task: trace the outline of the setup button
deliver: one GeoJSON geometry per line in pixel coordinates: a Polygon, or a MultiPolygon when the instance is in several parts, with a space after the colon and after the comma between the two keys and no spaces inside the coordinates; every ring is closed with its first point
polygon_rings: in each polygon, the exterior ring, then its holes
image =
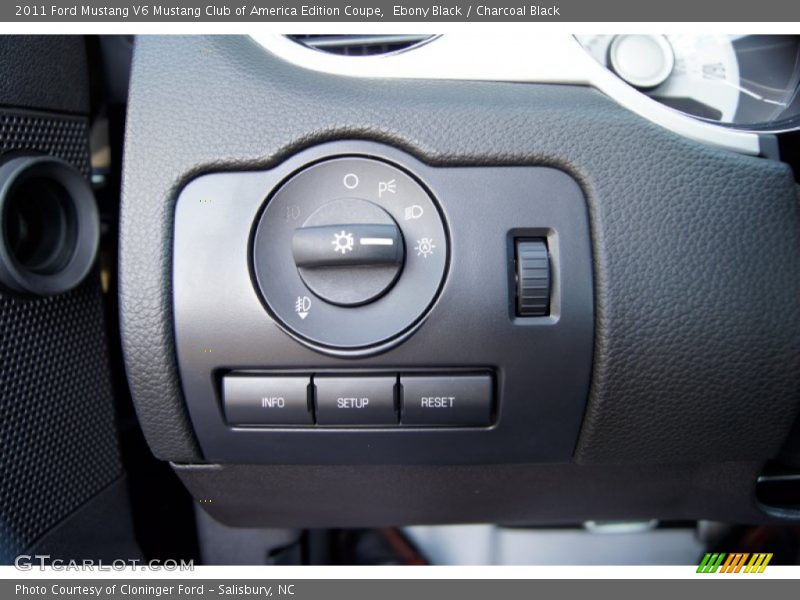
{"type": "Polygon", "coordinates": [[[397,426],[398,420],[395,405],[395,392],[396,376],[339,377],[315,376],[314,381],[316,389],[316,408],[317,424],[322,425],[347,426],[397,426]]]}

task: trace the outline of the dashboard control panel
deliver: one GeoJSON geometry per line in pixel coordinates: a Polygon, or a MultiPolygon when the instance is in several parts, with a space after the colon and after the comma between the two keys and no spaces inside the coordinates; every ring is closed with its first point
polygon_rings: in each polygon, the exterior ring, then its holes
{"type": "Polygon", "coordinates": [[[263,170],[209,172],[187,183],[177,198],[174,227],[173,288],[175,335],[179,371],[190,419],[205,460],[220,463],[327,464],[493,464],[505,462],[569,461],[573,453],[589,389],[593,338],[593,284],[588,212],[581,188],[569,174],[551,167],[435,167],[399,150],[372,142],[344,141],[313,146],[263,170]]]}
{"type": "Polygon", "coordinates": [[[268,375],[233,373],[222,377],[222,397],[226,420],[233,426],[271,426],[411,427],[422,426],[484,427],[491,424],[493,410],[491,374],[364,374],[352,376],[338,374],[290,375],[268,375]]]}

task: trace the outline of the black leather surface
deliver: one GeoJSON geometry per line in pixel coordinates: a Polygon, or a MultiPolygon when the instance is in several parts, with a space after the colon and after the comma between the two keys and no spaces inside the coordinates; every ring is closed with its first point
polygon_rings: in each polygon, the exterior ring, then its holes
{"type": "Polygon", "coordinates": [[[179,462],[200,460],[186,415],[175,366],[170,293],[172,208],[178,189],[193,175],[210,170],[267,167],[301,147],[330,139],[369,138],[399,146],[435,165],[494,164],[552,165],[568,171],[582,183],[588,199],[593,234],[597,320],[593,387],[576,457],[579,462],[697,462],[764,459],[781,445],[795,412],[800,388],[800,220],[792,175],[785,165],[706,147],[670,133],[635,116],[590,89],[564,86],[345,79],[297,69],[275,59],[244,37],[145,37],[138,40],[132,79],[126,146],[121,251],[122,324],[128,374],[143,430],[157,456],[179,462]]]}
{"type": "Polygon", "coordinates": [[[0,75],[4,84],[0,86],[0,105],[83,114],[89,113],[89,84],[84,37],[79,35],[61,36],[40,35],[16,36],[2,35],[0,39],[0,75]]]}

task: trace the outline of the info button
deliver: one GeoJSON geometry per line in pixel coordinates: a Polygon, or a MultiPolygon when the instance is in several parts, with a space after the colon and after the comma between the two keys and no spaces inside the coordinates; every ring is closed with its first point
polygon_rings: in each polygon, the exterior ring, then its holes
{"type": "Polygon", "coordinates": [[[316,388],[316,408],[317,424],[322,425],[349,426],[388,426],[397,425],[397,415],[395,407],[395,388],[396,378],[388,376],[344,377],[315,376],[314,381],[316,388]]]}
{"type": "Polygon", "coordinates": [[[309,409],[308,396],[308,388],[310,381],[308,377],[289,377],[225,376],[223,380],[223,390],[224,408],[227,421],[232,424],[243,425],[313,425],[313,416],[309,409]]]}
{"type": "Polygon", "coordinates": [[[420,376],[401,376],[402,396],[402,425],[429,426],[487,426],[491,424],[492,402],[492,381],[489,375],[420,376]]]}

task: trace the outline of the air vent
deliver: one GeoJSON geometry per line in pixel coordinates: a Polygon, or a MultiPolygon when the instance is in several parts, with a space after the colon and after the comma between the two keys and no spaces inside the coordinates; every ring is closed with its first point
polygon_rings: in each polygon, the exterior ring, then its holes
{"type": "Polygon", "coordinates": [[[313,49],[334,54],[350,56],[370,56],[386,54],[405,50],[428,40],[435,36],[427,35],[289,35],[288,37],[294,41],[313,49]]]}

